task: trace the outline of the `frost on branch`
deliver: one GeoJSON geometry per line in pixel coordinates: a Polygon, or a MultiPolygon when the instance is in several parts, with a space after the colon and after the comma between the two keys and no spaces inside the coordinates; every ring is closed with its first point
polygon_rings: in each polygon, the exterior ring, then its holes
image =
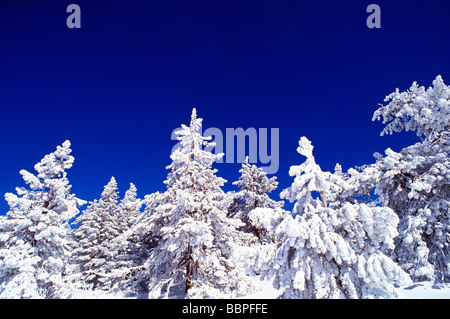
{"type": "Polygon", "coordinates": [[[318,164],[316,164],[315,159],[312,153],[313,147],[311,143],[306,137],[302,137],[299,141],[299,146],[297,150],[300,154],[306,157],[306,161],[302,164],[297,166],[290,166],[289,175],[295,177],[293,184],[288,188],[281,192],[280,197],[287,199],[291,202],[295,202],[293,214],[303,213],[309,210],[314,210],[318,202],[312,198],[314,192],[320,194],[322,207],[327,207],[327,201],[332,200],[334,194],[338,193],[338,190],[344,187],[344,181],[340,175],[327,172],[323,172],[318,164]]]}
{"type": "Polygon", "coordinates": [[[99,200],[94,200],[76,220],[75,224],[80,226],[73,230],[73,242],[74,250],[73,263],[79,267],[80,273],[77,282],[79,288],[86,289],[110,289],[112,284],[110,281],[108,264],[114,262],[119,247],[114,240],[120,235],[118,197],[117,182],[113,176],[104,188],[99,200]]]}
{"type": "Polygon", "coordinates": [[[387,105],[380,108],[374,113],[373,120],[383,118],[384,128],[381,134],[403,131],[415,131],[423,140],[398,152],[387,149],[384,156],[378,156],[376,163],[362,168],[359,172],[353,171],[354,196],[367,195],[374,191],[380,204],[392,208],[399,217],[399,235],[396,239],[392,257],[396,261],[408,272],[415,281],[434,280],[441,282],[450,282],[449,270],[450,266],[450,162],[449,158],[450,146],[449,134],[450,120],[450,87],[445,85],[440,75],[433,82],[433,87],[426,89],[415,82],[407,92],[396,91],[385,98],[387,105]]]}
{"type": "Polygon", "coordinates": [[[244,242],[251,240],[252,235],[237,230],[244,225],[240,220],[227,217],[227,211],[232,199],[222,190],[225,180],[215,175],[217,170],[212,168],[212,164],[224,154],[215,155],[203,148],[211,146],[210,137],[204,137],[198,132],[202,119],[198,119],[194,108],[192,113],[190,127],[182,125],[182,129],[176,132],[181,145],[171,156],[172,163],[167,167],[170,171],[166,180],[167,190],[162,194],[158,195],[147,220],[150,225],[152,237],[156,239],[156,244],[145,264],[147,282],[150,297],[164,297],[169,298],[177,296],[216,298],[226,294],[241,295],[254,291],[255,287],[239,263],[239,256],[235,258],[233,254],[241,252],[239,248],[244,242]]]}
{"type": "Polygon", "coordinates": [[[308,159],[305,163],[290,170],[296,177],[291,187],[283,192],[284,196],[308,205],[307,209],[294,211],[296,218],[286,217],[276,229],[277,235],[286,236],[271,266],[267,268],[265,276],[274,276],[274,284],[276,288],[284,288],[283,298],[389,298],[397,296],[393,284],[405,284],[410,282],[409,276],[394,262],[382,252],[382,247],[393,248],[393,239],[397,234],[398,218],[391,209],[384,207],[371,207],[365,204],[354,204],[347,202],[338,202],[334,193],[340,191],[342,186],[341,172],[337,169],[335,174],[323,172],[314,161],[311,143],[305,138],[301,138],[298,151],[308,159]],[[328,208],[319,201],[312,198],[312,191],[323,191],[326,198],[333,199],[328,208]]]}
{"type": "Polygon", "coordinates": [[[241,175],[238,181],[232,183],[239,187],[239,191],[234,194],[234,199],[228,210],[228,216],[241,219],[246,224],[241,230],[254,234],[262,242],[270,242],[274,240],[273,233],[270,224],[274,222],[277,218],[275,216],[277,208],[283,207],[284,201],[277,202],[270,198],[268,194],[276,189],[278,184],[275,177],[268,178],[266,172],[254,165],[249,164],[247,156],[240,170],[241,175]],[[269,222],[272,214],[275,219],[269,222]],[[257,216],[259,211],[262,216],[257,216]]]}
{"type": "Polygon", "coordinates": [[[45,156],[35,167],[37,176],[24,170],[20,172],[29,189],[23,187],[16,189],[18,195],[8,193],[4,196],[10,207],[6,217],[0,220],[0,298],[62,298],[68,295],[64,277],[67,273],[70,255],[69,240],[70,228],[67,223],[79,213],[78,206],[85,202],[76,198],[71,192],[66,170],[72,167],[74,159],[71,155],[70,142],[66,140],[55,152],[45,156]]]}
{"type": "Polygon", "coordinates": [[[433,83],[433,87],[426,89],[414,82],[408,91],[400,93],[398,88],[392,93],[385,98],[385,102],[390,102],[385,106],[380,107],[373,115],[373,120],[379,120],[383,116],[383,124],[387,124],[380,135],[390,134],[404,130],[409,131],[416,131],[417,136],[427,139],[431,142],[443,136],[448,136],[450,113],[450,87],[445,85],[441,76],[437,76],[433,83]]]}

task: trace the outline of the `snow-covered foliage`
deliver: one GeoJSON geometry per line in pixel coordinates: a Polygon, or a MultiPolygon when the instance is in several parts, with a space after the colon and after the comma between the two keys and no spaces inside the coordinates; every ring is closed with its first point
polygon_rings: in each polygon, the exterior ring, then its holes
{"type": "Polygon", "coordinates": [[[65,141],[62,145],[57,147],[56,151],[44,157],[34,168],[38,174],[35,175],[24,170],[19,171],[29,188],[21,187],[16,189],[17,195],[8,192],[5,197],[10,207],[6,217],[0,220],[0,298],[62,298],[68,295],[64,278],[67,271],[70,252],[68,245],[68,236],[70,232],[69,221],[79,213],[78,206],[85,203],[72,194],[66,171],[72,167],[75,158],[71,154],[70,141],[65,141]]]}
{"type": "Polygon", "coordinates": [[[72,242],[73,249],[72,267],[74,271],[70,277],[75,289],[88,290],[103,290],[117,293],[121,291],[133,292],[136,271],[142,268],[143,259],[147,256],[140,239],[134,231],[134,227],[139,215],[143,201],[137,197],[137,188],[132,182],[119,204],[118,187],[116,180],[113,176],[104,189],[99,200],[94,200],[80,216],[75,220],[74,224],[79,226],[73,229],[72,242]]]}
{"type": "Polygon", "coordinates": [[[262,242],[273,241],[270,222],[271,224],[270,218],[276,208],[283,206],[284,202],[277,202],[270,198],[268,194],[274,191],[277,187],[278,183],[275,176],[269,179],[266,172],[254,165],[249,164],[247,156],[240,170],[241,175],[238,181],[232,183],[239,187],[239,191],[234,194],[234,199],[228,210],[228,215],[232,217],[241,219],[246,224],[241,230],[255,234],[262,242]],[[252,218],[249,217],[251,212],[252,218]],[[260,212],[262,216],[258,216],[260,212]]]}
{"type": "Polygon", "coordinates": [[[373,191],[378,196],[377,201],[382,205],[392,208],[400,218],[398,234],[392,256],[411,276],[415,281],[430,280],[450,282],[450,162],[449,158],[450,146],[449,134],[450,118],[450,87],[445,85],[440,75],[433,82],[433,87],[426,89],[414,83],[408,91],[400,93],[398,89],[384,100],[389,103],[376,111],[373,120],[383,118],[383,124],[388,123],[381,134],[412,130],[423,140],[398,152],[387,149],[384,156],[376,154],[377,160],[375,164],[365,166],[358,171],[354,170],[349,171],[351,176],[349,180],[355,187],[346,196],[368,195],[373,191]]]}
{"type": "Polygon", "coordinates": [[[293,210],[293,214],[299,214],[308,212],[308,210],[314,210],[316,203],[313,199],[314,192],[320,193],[323,207],[327,207],[327,201],[334,199],[331,197],[338,193],[343,186],[344,181],[340,175],[322,171],[320,167],[315,161],[313,154],[312,156],[313,147],[310,141],[305,137],[301,137],[297,151],[302,155],[306,157],[306,161],[302,165],[291,166],[289,173],[290,176],[295,176],[294,182],[292,186],[282,191],[279,197],[287,199],[291,202],[296,202],[293,210]]]}
{"type": "Polygon", "coordinates": [[[264,268],[274,257],[277,249],[281,243],[282,239],[275,236],[275,228],[283,219],[289,213],[280,208],[284,205],[283,201],[275,201],[269,197],[268,193],[273,192],[277,187],[278,183],[275,176],[268,179],[266,172],[255,165],[250,164],[247,157],[240,170],[241,175],[238,180],[232,184],[239,187],[239,191],[231,195],[234,199],[228,210],[228,216],[242,220],[245,224],[239,229],[245,232],[255,235],[258,240],[246,243],[246,254],[242,254],[243,259],[242,263],[253,274],[258,274],[266,268],[264,268]]]}
{"type": "Polygon", "coordinates": [[[398,218],[391,209],[384,207],[371,207],[365,204],[343,203],[326,207],[323,198],[334,198],[331,193],[340,190],[335,187],[340,178],[328,172],[323,172],[314,161],[311,143],[304,137],[300,139],[298,152],[307,157],[307,161],[302,165],[291,168],[290,172],[296,175],[292,186],[283,193],[292,201],[298,200],[309,206],[294,217],[286,217],[276,229],[276,233],[286,237],[275,258],[265,274],[266,278],[274,276],[275,288],[285,288],[282,298],[385,298],[396,297],[395,284],[402,284],[410,282],[409,276],[394,262],[381,251],[386,248],[393,248],[393,239],[397,234],[398,218]],[[322,200],[314,199],[311,193],[315,191],[321,193],[322,200]]]}
{"type": "Polygon", "coordinates": [[[143,201],[137,197],[137,190],[136,186],[132,183],[130,183],[130,187],[125,193],[124,198],[120,201],[119,206],[120,216],[121,220],[119,221],[121,225],[123,232],[131,228],[135,223],[140,214],[140,210],[143,204],[143,201]]]}
{"type": "Polygon", "coordinates": [[[120,213],[118,202],[118,193],[117,182],[113,176],[104,188],[99,200],[92,201],[85,211],[75,220],[75,225],[80,225],[73,232],[73,236],[74,254],[73,263],[79,266],[80,272],[77,282],[80,288],[85,289],[111,289],[114,285],[117,277],[113,270],[118,268],[122,265],[116,259],[123,243],[120,241],[122,232],[120,213]]]}
{"type": "Polygon", "coordinates": [[[333,173],[323,171],[314,159],[312,143],[305,137],[300,138],[297,152],[306,157],[304,164],[291,166],[289,173],[294,179],[292,184],[279,195],[294,204],[292,211],[283,210],[283,201],[276,201],[268,196],[277,188],[278,181],[247,161],[242,165],[236,191],[223,192],[224,179],[217,176],[213,164],[225,154],[211,154],[214,144],[201,134],[201,120],[193,109],[189,126],[184,125],[176,132],[180,146],[172,152],[165,192],[156,192],[138,199],[136,187],[133,183],[120,201],[114,176],[105,187],[99,199],[92,200],[81,215],[78,207],[86,203],[72,195],[66,170],[72,167],[74,159],[71,155],[70,142],[65,142],[35,165],[36,175],[23,170],[19,171],[28,187],[18,187],[15,194],[4,194],[10,208],[5,217],[0,215],[0,298],[121,298],[125,297],[176,298],[230,298],[260,295],[259,289],[272,282],[271,297],[279,292],[281,298],[383,298],[402,297],[402,292],[423,284],[398,289],[398,285],[409,285],[412,281],[433,281],[442,287],[450,283],[450,168],[449,151],[450,89],[439,75],[428,90],[415,83],[405,92],[396,91],[385,98],[385,103],[373,114],[373,120],[382,120],[385,125],[381,135],[404,131],[415,131],[420,141],[397,152],[389,148],[382,154],[375,153],[375,163],[343,171],[338,163],[333,173]]]}
{"type": "Polygon", "coordinates": [[[171,154],[172,163],[167,167],[170,171],[166,180],[167,190],[155,199],[152,210],[152,214],[148,220],[151,225],[151,231],[157,244],[151,252],[145,265],[147,274],[150,296],[167,297],[187,293],[189,297],[199,297],[216,298],[229,293],[240,295],[253,291],[252,283],[233,257],[233,253],[239,252],[239,245],[250,239],[252,235],[236,230],[243,225],[240,220],[227,217],[227,209],[232,199],[222,190],[225,180],[215,175],[217,170],[212,168],[213,162],[220,158],[223,154],[216,155],[203,149],[213,144],[208,142],[211,138],[202,136],[199,131],[202,119],[198,119],[194,108],[191,118],[190,126],[182,125],[182,129],[176,132],[181,146],[171,154]]]}
{"type": "Polygon", "coordinates": [[[415,131],[418,136],[431,142],[443,139],[448,139],[449,130],[450,106],[450,87],[446,86],[441,76],[437,76],[433,83],[433,87],[426,88],[414,82],[408,91],[400,93],[398,88],[392,93],[385,98],[385,102],[389,102],[388,104],[379,108],[373,115],[373,120],[379,120],[383,116],[383,124],[388,123],[380,135],[391,134],[394,132],[409,131],[415,131]]]}
{"type": "Polygon", "coordinates": [[[127,290],[131,293],[136,292],[137,272],[143,268],[143,263],[148,256],[148,247],[138,232],[136,226],[141,214],[140,211],[144,201],[137,197],[137,187],[131,182],[130,187],[126,192],[123,199],[119,202],[119,218],[120,234],[115,240],[119,245],[118,255],[115,259],[114,269],[112,271],[114,277],[115,286],[118,290],[123,291],[127,290]]]}

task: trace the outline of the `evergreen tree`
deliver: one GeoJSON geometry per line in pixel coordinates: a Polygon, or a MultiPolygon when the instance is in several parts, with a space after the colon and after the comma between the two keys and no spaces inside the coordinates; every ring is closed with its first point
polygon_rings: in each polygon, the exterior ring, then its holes
{"type": "Polygon", "coordinates": [[[149,221],[152,226],[153,238],[157,239],[157,246],[152,250],[146,265],[149,281],[150,296],[158,296],[169,297],[186,293],[188,297],[216,297],[226,294],[241,295],[253,290],[252,283],[233,258],[233,253],[239,253],[238,244],[251,235],[236,230],[243,225],[238,219],[227,218],[227,208],[232,200],[222,190],[225,180],[215,175],[217,170],[212,168],[212,163],[224,154],[215,155],[203,148],[214,144],[208,142],[212,137],[203,137],[199,131],[202,119],[198,119],[194,108],[189,126],[182,125],[182,129],[176,132],[181,146],[171,154],[172,163],[167,167],[170,171],[166,180],[167,190],[160,196],[149,221]]]}
{"type": "Polygon", "coordinates": [[[303,136],[299,142],[298,152],[308,158],[303,165],[291,167],[290,174],[296,176],[291,187],[282,192],[282,197],[298,202],[294,207],[295,219],[291,217],[285,218],[276,229],[277,235],[286,237],[274,260],[266,272],[265,276],[275,276],[274,284],[278,288],[285,288],[282,298],[387,298],[397,296],[393,284],[405,284],[410,282],[408,275],[388,257],[381,252],[384,246],[393,248],[393,239],[397,234],[398,218],[391,209],[384,207],[371,207],[364,204],[338,203],[327,203],[327,199],[336,197],[332,194],[339,191],[343,182],[338,175],[322,171],[316,163],[312,154],[313,146],[303,136]],[[318,192],[321,199],[313,198],[313,192],[318,192]],[[307,207],[298,206],[299,202],[307,207]]]}
{"type": "Polygon", "coordinates": [[[119,217],[120,235],[113,240],[118,243],[119,249],[116,257],[112,262],[108,263],[109,267],[107,267],[114,288],[123,292],[128,291],[131,293],[139,293],[137,283],[137,273],[143,268],[143,264],[148,256],[148,248],[142,236],[140,236],[138,223],[140,215],[140,210],[144,202],[137,197],[137,187],[131,182],[130,187],[126,192],[123,199],[119,202],[119,217]]]}
{"type": "Polygon", "coordinates": [[[272,200],[267,194],[275,190],[278,184],[276,177],[268,178],[266,172],[254,165],[249,164],[247,156],[239,172],[241,173],[240,179],[232,184],[239,186],[239,191],[232,195],[234,199],[228,210],[228,215],[234,218],[238,218],[244,222],[244,226],[239,230],[255,235],[258,240],[249,241],[245,243],[245,249],[246,253],[241,255],[243,257],[242,264],[253,274],[258,275],[265,270],[265,265],[274,258],[276,251],[281,243],[282,238],[278,238],[275,234],[275,228],[288,213],[281,208],[284,204],[284,201],[279,202],[272,200]]]}
{"type": "Polygon", "coordinates": [[[384,157],[376,153],[377,163],[363,167],[358,171],[352,169],[350,179],[355,188],[351,191],[347,192],[346,196],[370,195],[373,190],[378,202],[393,209],[400,219],[399,230],[392,256],[411,276],[415,281],[434,280],[441,282],[450,282],[450,173],[450,142],[449,138],[450,116],[450,86],[446,86],[439,75],[433,82],[433,87],[426,89],[415,82],[407,92],[396,91],[385,98],[386,105],[382,106],[374,113],[373,120],[383,119],[384,128],[381,135],[404,131],[415,131],[421,141],[398,152],[387,149],[384,157]]]}
{"type": "Polygon", "coordinates": [[[316,162],[312,153],[313,147],[310,141],[305,137],[301,137],[297,151],[302,155],[306,157],[306,161],[302,164],[297,166],[291,166],[289,173],[290,176],[295,176],[294,182],[291,187],[281,192],[280,196],[289,200],[295,203],[293,210],[294,215],[308,212],[308,210],[316,210],[314,206],[316,203],[312,196],[316,193],[320,194],[322,205],[325,209],[329,202],[335,203],[334,196],[342,189],[346,187],[344,180],[339,174],[333,174],[329,172],[323,172],[320,167],[316,162]]]}
{"type": "Polygon", "coordinates": [[[120,216],[118,202],[118,197],[117,182],[113,176],[104,189],[99,200],[94,200],[79,217],[75,220],[75,224],[80,226],[73,230],[73,245],[75,246],[73,262],[79,266],[80,270],[79,284],[82,289],[100,289],[109,290],[113,285],[110,268],[114,267],[115,259],[120,249],[120,243],[116,240],[121,234],[120,216]]]}
{"type": "Polygon", "coordinates": [[[70,141],[65,141],[55,152],[47,155],[34,167],[38,174],[35,175],[24,170],[19,171],[29,188],[22,187],[16,189],[17,195],[8,192],[5,197],[10,207],[6,217],[0,220],[0,298],[59,298],[67,296],[67,288],[64,282],[70,256],[70,251],[68,247],[69,221],[79,213],[78,207],[84,203],[72,194],[66,171],[72,167],[75,158],[71,154],[70,141]]]}
{"type": "MultiPolygon", "coordinates": [[[[238,192],[234,194],[234,199],[228,210],[228,216],[241,219],[246,224],[241,230],[254,234],[261,241],[271,241],[274,239],[263,225],[262,220],[262,216],[258,216],[253,212],[253,218],[249,220],[249,213],[257,208],[267,208],[274,211],[283,206],[284,202],[277,202],[271,199],[268,194],[276,189],[278,184],[275,176],[269,179],[264,171],[256,166],[249,164],[247,156],[239,172],[241,173],[240,179],[232,184],[240,188],[238,192]]],[[[261,209],[256,211],[264,215],[265,211],[261,209]]]]}
{"type": "Polygon", "coordinates": [[[153,249],[158,245],[159,239],[157,234],[160,227],[155,227],[153,221],[155,218],[154,214],[159,203],[163,201],[165,196],[158,192],[157,192],[144,196],[144,200],[140,201],[141,205],[145,206],[143,214],[139,214],[131,228],[126,234],[129,247],[129,253],[132,257],[133,263],[130,280],[127,281],[128,288],[133,294],[140,295],[148,294],[149,290],[149,278],[147,268],[149,261],[148,259],[153,249]]]}
{"type": "Polygon", "coordinates": [[[140,214],[140,210],[143,204],[142,200],[137,197],[137,190],[136,186],[132,183],[130,183],[130,187],[126,192],[123,199],[120,201],[119,206],[121,220],[120,223],[122,227],[122,232],[129,230],[135,223],[140,214]]]}

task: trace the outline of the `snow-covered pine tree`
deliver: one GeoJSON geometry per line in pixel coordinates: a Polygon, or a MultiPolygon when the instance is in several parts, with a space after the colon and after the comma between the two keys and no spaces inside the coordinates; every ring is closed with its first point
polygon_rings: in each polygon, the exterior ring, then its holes
{"type": "Polygon", "coordinates": [[[278,209],[284,205],[283,201],[278,202],[270,198],[268,194],[276,189],[278,184],[275,177],[268,178],[266,172],[256,166],[249,163],[249,159],[247,156],[239,171],[241,174],[238,181],[232,183],[239,187],[239,191],[234,194],[234,199],[228,210],[228,216],[241,219],[246,224],[241,230],[254,234],[261,242],[271,242],[274,238],[270,232],[270,227],[267,223],[267,218],[270,224],[277,219],[272,217],[279,216],[278,209]],[[249,213],[257,208],[260,208],[252,213],[252,219],[249,219],[249,213]]]}
{"type": "Polygon", "coordinates": [[[315,211],[317,207],[314,206],[318,203],[311,197],[316,193],[320,194],[322,207],[326,208],[330,201],[335,204],[335,196],[341,189],[346,187],[344,180],[340,174],[333,174],[329,172],[323,172],[320,167],[316,162],[312,153],[313,147],[310,141],[306,137],[302,137],[299,141],[299,146],[297,152],[306,157],[306,161],[301,165],[291,166],[289,173],[290,176],[295,176],[293,185],[280,193],[280,197],[287,199],[291,202],[295,202],[293,210],[293,214],[300,214],[305,213],[309,210],[315,211]]]}
{"type": "Polygon", "coordinates": [[[140,216],[140,211],[144,201],[137,197],[137,187],[131,182],[130,187],[126,192],[123,199],[119,202],[119,227],[120,235],[115,240],[118,244],[118,250],[116,258],[107,265],[108,274],[111,279],[114,289],[120,290],[123,294],[126,290],[130,293],[139,293],[136,286],[137,274],[143,267],[144,262],[148,256],[148,248],[137,228],[137,224],[140,216]]]}
{"type": "Polygon", "coordinates": [[[129,230],[133,226],[137,219],[140,213],[140,210],[143,204],[143,201],[137,197],[137,190],[136,186],[132,183],[130,183],[130,187],[125,193],[124,198],[119,202],[120,218],[121,218],[120,223],[122,227],[122,232],[129,230]]]}
{"type": "Polygon", "coordinates": [[[232,199],[222,190],[225,180],[215,175],[217,170],[212,168],[212,163],[223,156],[223,154],[214,154],[203,149],[208,146],[214,146],[209,141],[212,137],[203,137],[199,131],[203,119],[197,118],[196,110],[193,109],[189,128],[185,124],[176,133],[181,146],[171,154],[172,163],[167,167],[170,171],[166,180],[167,190],[159,196],[158,202],[153,208],[153,212],[149,221],[152,227],[153,238],[157,239],[157,246],[152,250],[146,266],[149,283],[150,297],[219,297],[225,294],[236,295],[246,294],[252,291],[253,284],[233,258],[233,253],[239,253],[239,243],[254,236],[236,230],[243,225],[241,221],[227,217],[227,209],[232,199]]]}
{"type": "Polygon", "coordinates": [[[306,162],[299,166],[291,167],[290,174],[296,176],[291,187],[282,192],[282,197],[296,202],[293,213],[296,218],[286,217],[276,229],[277,235],[286,237],[276,257],[264,275],[269,277],[274,276],[274,284],[276,288],[285,288],[282,298],[387,298],[396,296],[394,284],[405,284],[410,282],[408,275],[388,257],[381,252],[383,245],[393,249],[393,239],[397,234],[398,218],[391,209],[384,207],[371,207],[365,204],[335,203],[330,201],[343,185],[340,175],[322,171],[316,163],[312,154],[313,147],[307,138],[302,137],[299,142],[298,152],[307,157],[306,162]],[[315,191],[320,195],[320,200],[313,197],[315,191]]]}
{"type": "Polygon", "coordinates": [[[129,252],[132,256],[134,263],[132,271],[132,276],[126,282],[128,291],[133,294],[142,296],[148,294],[149,290],[149,275],[146,269],[151,251],[158,245],[159,237],[157,236],[158,230],[161,226],[155,227],[153,221],[155,218],[154,214],[160,202],[162,203],[165,199],[165,195],[158,192],[143,196],[145,197],[140,203],[145,207],[143,213],[139,214],[131,228],[126,233],[129,246],[129,252]]]}
{"type": "Polygon", "coordinates": [[[113,176],[104,188],[99,200],[94,200],[79,217],[75,220],[74,224],[80,226],[73,230],[73,246],[75,247],[73,253],[73,262],[79,266],[80,273],[78,280],[78,287],[84,289],[98,289],[109,290],[113,285],[110,267],[115,267],[114,263],[120,249],[120,243],[116,240],[121,234],[121,226],[119,222],[120,216],[118,202],[118,193],[117,182],[113,176]]]}
{"type": "Polygon", "coordinates": [[[400,218],[399,233],[392,256],[411,276],[416,281],[433,279],[439,282],[450,282],[450,131],[450,86],[445,85],[441,76],[437,76],[433,82],[433,86],[426,89],[414,82],[409,90],[402,92],[396,91],[385,98],[386,105],[382,106],[374,113],[373,120],[383,119],[384,128],[381,135],[404,131],[415,131],[421,141],[402,150],[398,153],[388,148],[384,157],[379,154],[376,164],[365,166],[359,174],[355,173],[354,178],[358,187],[356,194],[367,193],[374,190],[381,203],[393,209],[400,218]]]}
{"type": "Polygon", "coordinates": [[[70,251],[68,247],[69,221],[79,213],[78,207],[85,203],[71,194],[71,186],[68,180],[66,170],[72,167],[75,158],[71,154],[70,141],[65,141],[62,145],[57,147],[56,151],[46,156],[34,167],[38,174],[35,175],[24,170],[19,171],[29,188],[16,188],[17,194],[7,193],[5,197],[10,207],[6,217],[0,220],[0,298],[61,298],[67,296],[67,288],[64,281],[70,256],[70,251]]]}
{"type": "Polygon", "coordinates": [[[275,177],[268,178],[266,172],[256,166],[249,163],[248,157],[247,157],[240,170],[241,175],[238,181],[232,183],[239,187],[239,191],[235,193],[230,193],[234,199],[228,210],[228,216],[242,220],[245,225],[240,230],[255,235],[258,240],[247,242],[245,249],[247,253],[242,254],[243,259],[241,264],[248,269],[250,273],[257,275],[261,273],[268,262],[273,259],[277,249],[281,243],[281,238],[275,236],[275,228],[283,219],[288,213],[281,208],[284,204],[283,200],[278,202],[270,198],[268,194],[276,189],[278,184],[275,177]]]}

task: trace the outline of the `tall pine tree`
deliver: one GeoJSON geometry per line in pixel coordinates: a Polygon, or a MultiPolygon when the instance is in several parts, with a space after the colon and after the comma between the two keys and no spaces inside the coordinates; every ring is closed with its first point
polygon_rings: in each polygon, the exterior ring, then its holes
{"type": "Polygon", "coordinates": [[[215,175],[217,170],[211,168],[215,160],[221,158],[223,154],[216,155],[203,149],[213,144],[208,142],[212,137],[203,137],[199,131],[202,119],[198,119],[194,108],[189,126],[182,125],[182,129],[176,132],[181,146],[171,154],[172,163],[167,167],[170,171],[165,182],[167,186],[166,192],[160,195],[149,222],[152,224],[153,237],[158,239],[158,245],[153,249],[146,265],[149,281],[150,296],[173,297],[217,297],[227,294],[241,295],[253,290],[252,283],[233,258],[233,253],[238,252],[238,245],[251,235],[236,230],[243,225],[241,221],[227,217],[227,209],[231,200],[222,189],[225,180],[215,175]]]}

